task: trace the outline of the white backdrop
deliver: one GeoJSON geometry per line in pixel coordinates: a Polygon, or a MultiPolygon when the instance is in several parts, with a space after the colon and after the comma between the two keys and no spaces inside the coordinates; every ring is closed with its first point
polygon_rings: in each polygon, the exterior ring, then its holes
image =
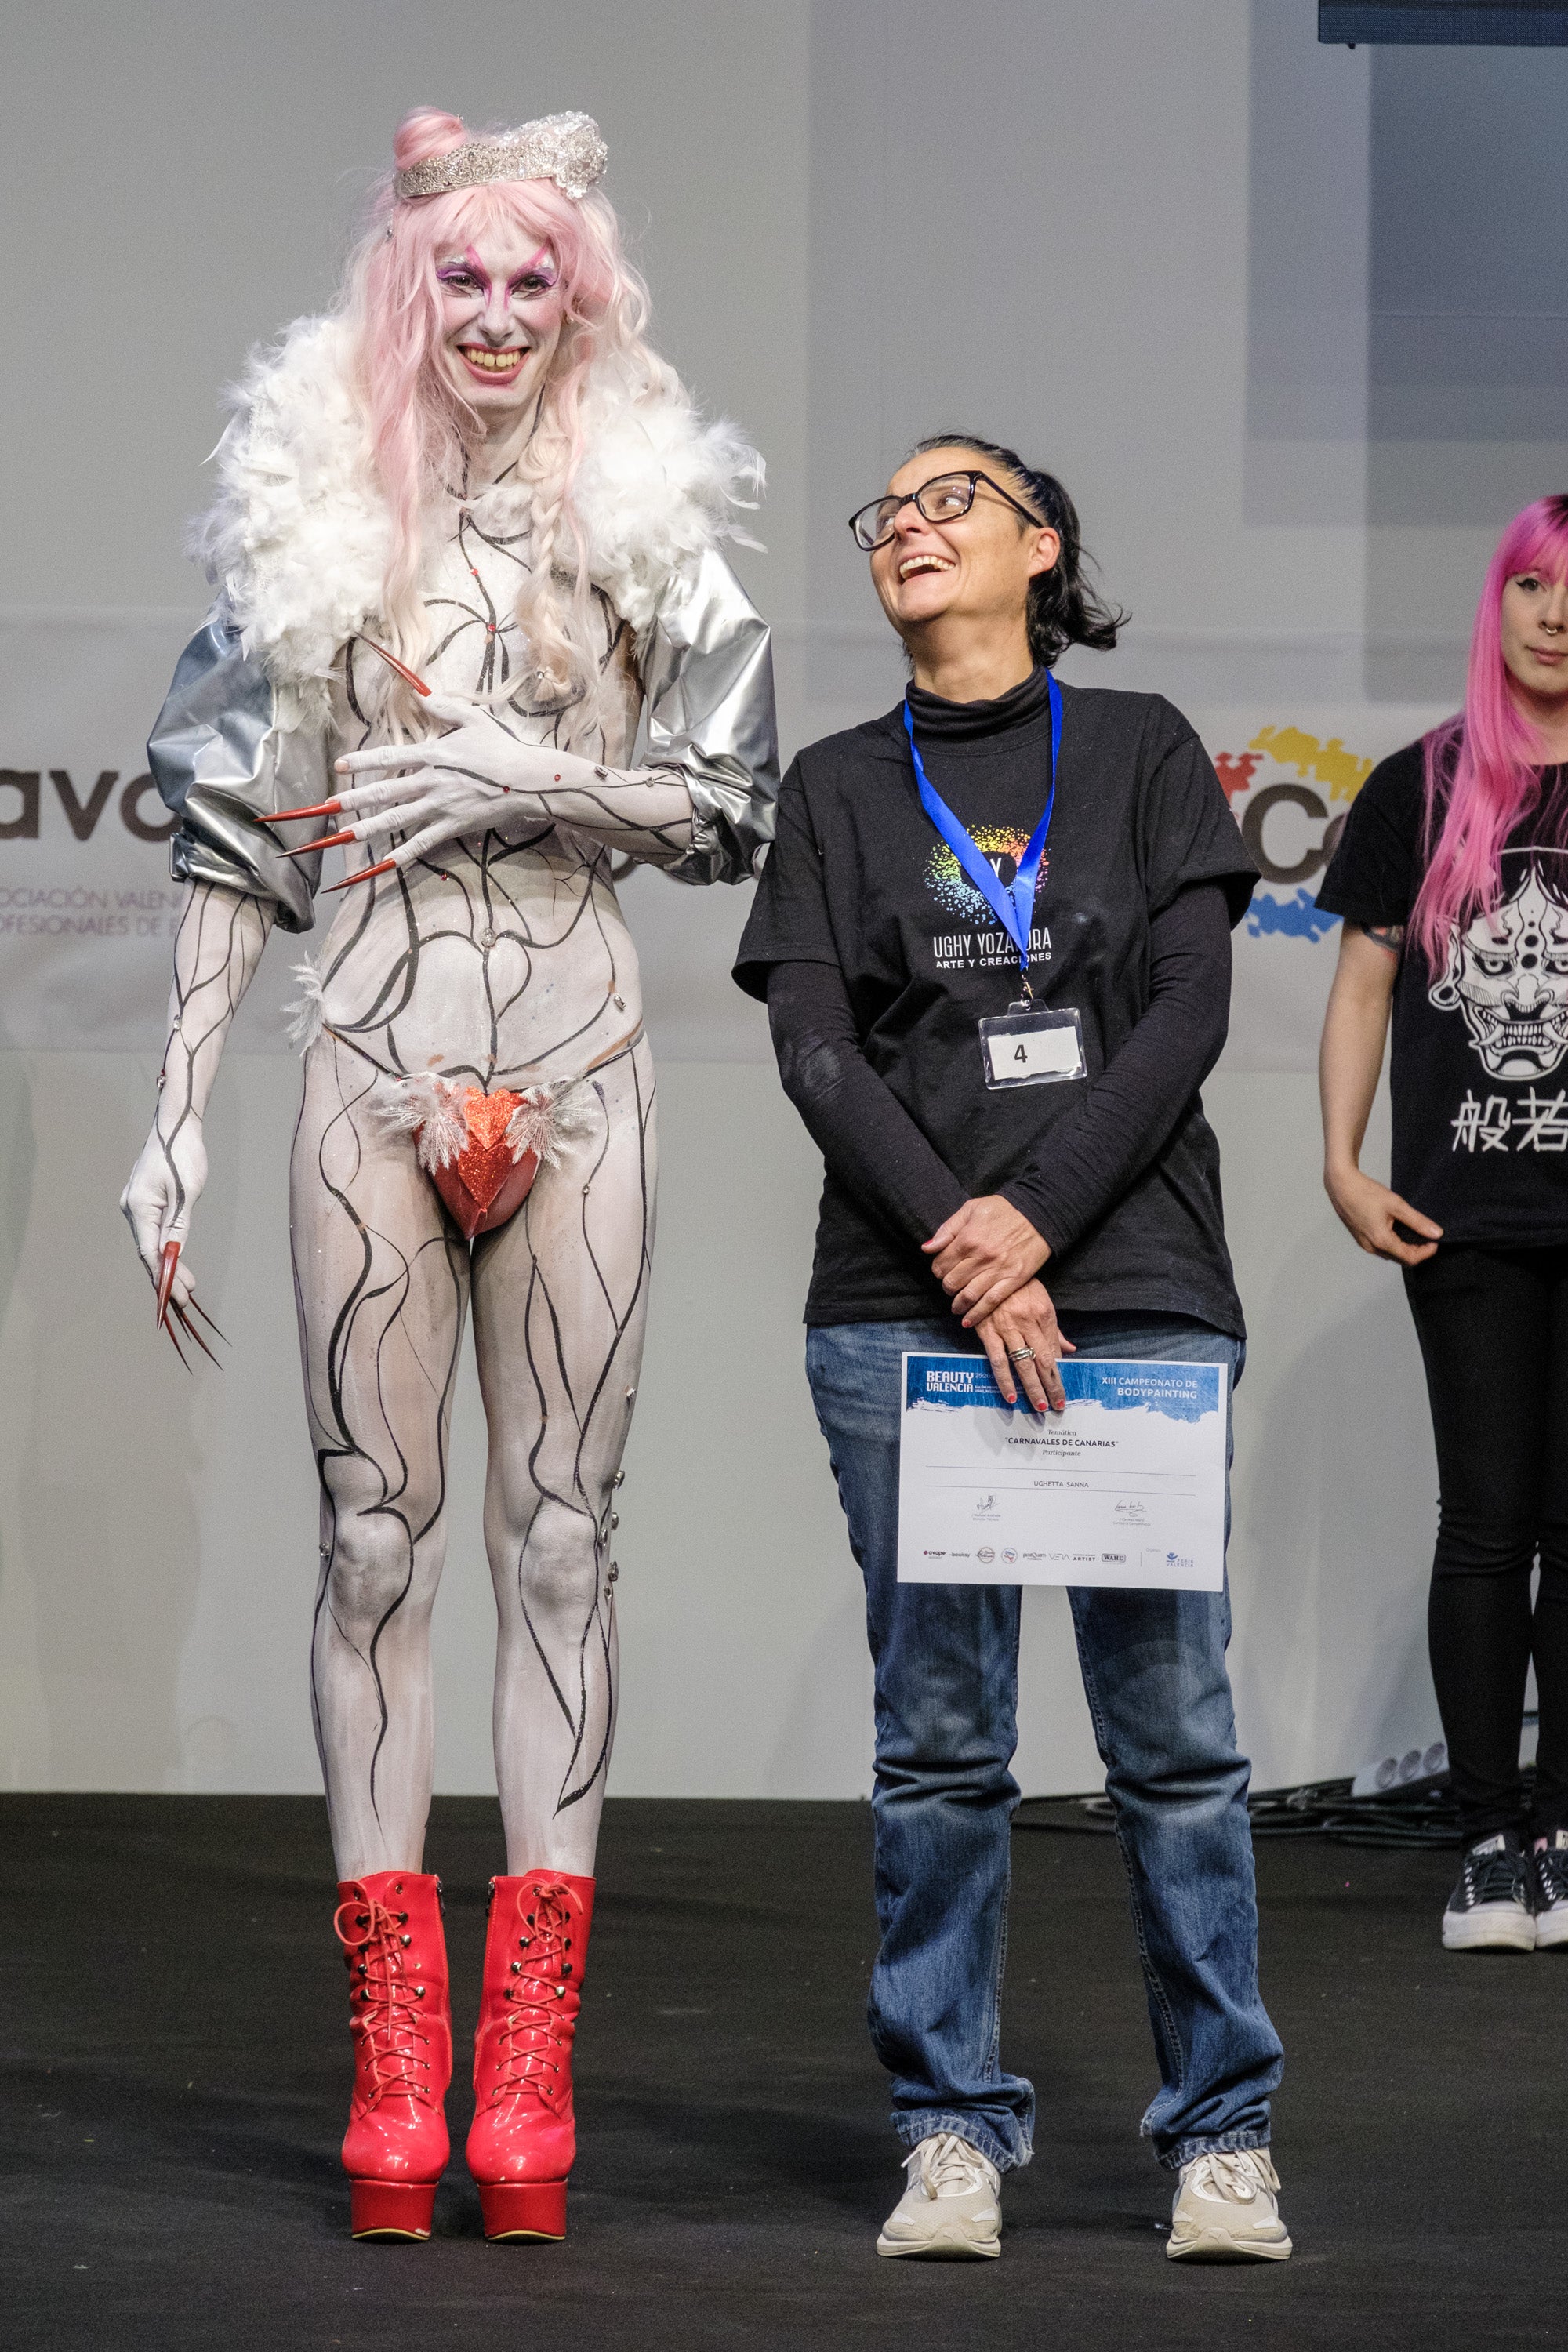
{"type": "MultiPolygon", "coordinates": [[[[1469,604],[1495,530],[1523,499],[1568,480],[1552,383],[1553,294],[1516,260],[1502,295],[1478,280],[1444,207],[1497,203],[1475,158],[1505,118],[1549,187],[1568,58],[1467,58],[1464,86],[1427,53],[1320,51],[1296,0],[974,0],[964,37],[987,70],[946,79],[939,139],[921,110],[952,18],[934,0],[586,0],[568,14],[523,0],[143,2],[121,15],[58,0],[16,29],[0,104],[11,316],[36,314],[40,252],[90,257],[92,334],[113,356],[110,384],[36,357],[0,394],[9,530],[0,566],[0,1769],[13,1786],[301,1790],[314,1786],[302,1662],[316,1538],[287,1277],[283,1177],[299,1076],[278,1037],[288,942],[272,949],[218,1086],[195,1262],[234,1346],[227,1371],[187,1381],[161,1341],[112,1202],[145,1128],[157,1060],[169,903],[140,743],[202,593],[177,553],[216,426],[216,389],[253,338],[324,297],[343,225],[400,110],[427,98],[482,120],[585,104],[605,123],[616,195],[655,287],[658,338],[705,397],[743,420],[771,459],[766,558],[746,558],[747,583],[777,624],[785,750],[888,704],[900,677],[842,522],[919,433],[954,423],[1017,443],[1068,480],[1111,592],[1134,608],[1123,651],[1069,662],[1069,675],[1168,693],[1196,720],[1271,875],[1239,940],[1232,1045],[1206,1096],[1224,1149],[1228,1219],[1253,1343],[1237,1410],[1234,1664],[1242,1727],[1264,1785],[1342,1769],[1436,1733],[1423,1638],[1435,1481],[1415,1351],[1396,1276],[1354,1252],[1321,1196],[1311,1055],[1336,940],[1309,908],[1327,835],[1369,767],[1458,698],[1469,604]],[[1397,323],[1505,308],[1540,330],[1469,337],[1451,368],[1397,323]],[[1437,116],[1449,179],[1424,176],[1424,138],[1437,116]]],[[[689,893],[645,875],[627,887],[659,1066],[665,1167],[649,1348],[622,1506],[624,1710],[612,1787],[629,1793],[856,1795],[868,1787],[869,1708],[858,1588],[801,1373],[799,1324],[820,1171],[773,1078],[762,1015],[726,980],[746,894],[689,893]]],[[[470,1378],[458,1402],[454,1536],[438,1622],[440,1786],[488,1787],[489,1609],[479,1524],[480,1420],[470,1378]]],[[[1028,1595],[1020,1778],[1035,1790],[1091,1785],[1096,1769],[1059,1595],[1028,1595]]]]}

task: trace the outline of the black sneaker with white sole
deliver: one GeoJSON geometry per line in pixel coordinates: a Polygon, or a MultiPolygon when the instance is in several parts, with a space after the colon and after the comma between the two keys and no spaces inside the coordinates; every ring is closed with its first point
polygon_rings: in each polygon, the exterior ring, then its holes
{"type": "Polygon", "coordinates": [[[1465,1854],[1460,1875],[1443,1915],[1442,1941],[1447,1949],[1532,1950],[1537,1943],[1537,1921],[1535,1914],[1536,1874],[1518,1832],[1502,1830],[1471,1846],[1465,1854]]]}
{"type": "Polygon", "coordinates": [[[1568,1948],[1568,1829],[1559,1828],[1537,1844],[1531,1857],[1535,1881],[1535,1948],[1568,1948]]]}

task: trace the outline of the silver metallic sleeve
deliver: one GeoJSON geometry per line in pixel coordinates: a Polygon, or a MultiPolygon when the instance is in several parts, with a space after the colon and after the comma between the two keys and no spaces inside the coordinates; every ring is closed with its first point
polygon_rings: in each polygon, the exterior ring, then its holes
{"type": "MultiPolygon", "coordinates": [[[[184,651],[147,746],[150,769],[162,798],[182,822],[170,845],[174,878],[211,882],[268,903],[281,929],[300,932],[310,930],[321,857],[289,858],[282,854],[287,842],[262,821],[272,810],[318,803],[331,794],[331,773],[325,730],[285,724],[279,691],[242,648],[238,633],[221,601],[184,651]]],[[[287,836],[308,840],[319,827],[310,823],[285,829],[287,836]]]]}
{"type": "Polygon", "coordinates": [[[773,834],[779,766],[769,629],[721,556],[710,549],[679,573],[664,595],[641,652],[640,665],[647,707],[647,765],[679,772],[691,793],[694,811],[693,845],[666,872],[690,883],[746,880],[759,872],[773,834]]]}

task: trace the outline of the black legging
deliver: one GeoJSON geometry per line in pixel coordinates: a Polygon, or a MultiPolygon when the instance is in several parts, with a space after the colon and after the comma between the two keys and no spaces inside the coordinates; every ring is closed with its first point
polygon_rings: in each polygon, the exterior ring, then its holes
{"type": "Polygon", "coordinates": [[[1510,1249],[1447,1244],[1405,1276],[1426,1367],[1439,1469],[1440,1517],[1429,1606],[1431,1664],[1466,1843],[1506,1828],[1525,1828],[1518,1751],[1528,1664],[1534,1660],[1539,1700],[1539,1735],[1532,1833],[1568,1826],[1568,1247],[1510,1249]],[[1542,1573],[1532,1615],[1530,1580],[1537,1554],[1542,1573]]]}

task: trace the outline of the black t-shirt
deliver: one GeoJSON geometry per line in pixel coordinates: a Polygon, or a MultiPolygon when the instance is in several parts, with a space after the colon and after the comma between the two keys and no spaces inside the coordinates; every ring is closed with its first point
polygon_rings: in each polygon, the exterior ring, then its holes
{"type": "MultiPolygon", "coordinates": [[[[1392,1011],[1393,1190],[1443,1227],[1446,1243],[1554,1246],[1568,1240],[1568,852],[1547,845],[1542,812],[1559,813],[1568,780],[1559,769],[1545,772],[1542,803],[1515,830],[1503,854],[1499,908],[1452,934],[1447,965],[1437,976],[1408,942],[1400,958],[1392,1011]]],[[[1376,766],[1355,801],[1317,905],[1366,929],[1406,925],[1423,878],[1424,762],[1419,741],[1376,766]]]]}
{"type": "MultiPolygon", "coordinates": [[[[1047,1156],[1050,1129],[1081,1096],[1083,1081],[993,1091],[985,1087],[976,1024],[1017,996],[1017,951],[922,812],[900,710],[804,750],[783,782],[775,840],[742,940],[735,980],[760,997],[774,963],[828,962],[843,972],[864,1055],[970,1196],[994,1192],[1047,1156]]],[[[1238,921],[1256,877],[1208,758],[1181,714],[1157,697],[1062,687],[1064,720],[1055,811],[1036,898],[1030,972],[1037,1000],[1079,1011],[1090,1081],[1123,1045],[1149,1003],[1149,922],[1191,885],[1219,881],[1238,921]]],[[[1049,1263],[1044,1278],[1061,1307],[1184,1313],[1238,1336],[1244,1328],[1223,1232],[1217,1145],[1194,1091],[1157,1154],[1111,1207],[1049,1263]]],[[[1047,673],[1040,670],[996,703],[954,704],[910,690],[917,737],[931,782],[1008,883],[1047,803],[1051,768],[1047,673]]],[[[806,1321],[900,1320],[942,1311],[927,1258],[827,1169],[806,1321]]]]}

